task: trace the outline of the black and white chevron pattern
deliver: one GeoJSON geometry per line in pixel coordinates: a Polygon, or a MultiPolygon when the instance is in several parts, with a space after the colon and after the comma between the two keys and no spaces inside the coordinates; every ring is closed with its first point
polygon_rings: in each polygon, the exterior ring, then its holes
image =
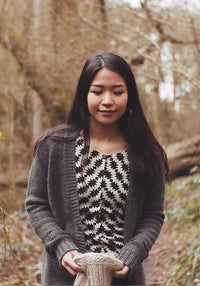
{"type": "Polygon", "coordinates": [[[123,233],[125,209],[129,183],[129,154],[128,150],[119,153],[108,155],[104,155],[97,151],[92,149],[90,149],[87,161],[83,168],[82,163],[82,158],[84,151],[84,140],[79,136],[76,141],[76,146],[75,157],[77,186],[79,198],[80,213],[85,235],[87,251],[100,252],[106,252],[111,251],[118,253],[123,245],[123,233]]]}

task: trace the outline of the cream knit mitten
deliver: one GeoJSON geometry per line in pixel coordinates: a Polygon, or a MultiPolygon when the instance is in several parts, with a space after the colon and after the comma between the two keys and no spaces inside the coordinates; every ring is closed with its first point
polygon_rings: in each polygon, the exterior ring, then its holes
{"type": "Polygon", "coordinates": [[[110,285],[113,275],[114,271],[121,270],[123,267],[123,263],[112,254],[108,253],[94,253],[90,252],[92,253],[79,254],[78,256],[74,257],[74,261],[78,264],[80,265],[83,270],[83,272],[78,272],[74,283],[73,286],[106,286],[110,285]]]}

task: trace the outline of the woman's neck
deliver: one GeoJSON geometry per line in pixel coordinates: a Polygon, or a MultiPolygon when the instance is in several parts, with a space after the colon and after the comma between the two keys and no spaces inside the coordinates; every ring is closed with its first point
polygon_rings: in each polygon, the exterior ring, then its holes
{"type": "Polygon", "coordinates": [[[100,141],[109,141],[107,142],[114,140],[119,137],[123,137],[121,133],[121,132],[117,126],[115,127],[111,126],[113,127],[108,126],[101,128],[92,128],[92,126],[91,125],[90,134],[90,139],[94,139],[100,141]]]}
{"type": "Polygon", "coordinates": [[[90,134],[90,147],[104,154],[111,154],[121,152],[127,149],[128,149],[128,145],[122,134],[121,130],[116,126],[102,126],[102,128],[92,128],[92,126],[91,125],[90,134]]]}

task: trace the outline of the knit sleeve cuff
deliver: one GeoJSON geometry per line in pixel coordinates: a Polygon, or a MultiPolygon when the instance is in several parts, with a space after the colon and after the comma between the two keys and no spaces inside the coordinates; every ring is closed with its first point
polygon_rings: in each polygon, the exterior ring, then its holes
{"type": "Polygon", "coordinates": [[[123,251],[119,254],[119,258],[123,263],[123,264],[128,266],[131,269],[135,268],[138,264],[139,263],[135,253],[132,251],[125,249],[126,250],[121,250],[123,251]]]}
{"type": "Polygon", "coordinates": [[[56,250],[56,257],[60,265],[60,267],[62,267],[61,262],[62,258],[64,255],[66,253],[71,250],[78,250],[77,246],[72,242],[71,242],[68,240],[61,240],[58,244],[56,250]]]}

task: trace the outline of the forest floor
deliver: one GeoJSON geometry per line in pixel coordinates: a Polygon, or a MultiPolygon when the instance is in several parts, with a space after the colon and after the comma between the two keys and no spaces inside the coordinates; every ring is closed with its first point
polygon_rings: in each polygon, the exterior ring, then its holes
{"type": "MultiPolygon", "coordinates": [[[[178,268],[179,272],[173,271],[182,263],[181,258],[185,250],[184,256],[187,257],[187,251],[190,240],[194,242],[199,239],[199,224],[197,229],[196,221],[198,224],[200,220],[200,208],[198,208],[200,201],[199,189],[200,187],[200,176],[197,175],[177,180],[170,186],[166,196],[166,221],[158,238],[144,264],[147,284],[153,286],[157,285],[162,286],[166,285],[174,286],[183,285],[200,286],[200,275],[196,271],[196,267],[200,265],[200,258],[196,257],[191,261],[178,268]],[[189,284],[182,282],[187,280],[190,272],[192,276],[189,284]],[[188,197],[192,203],[192,211],[191,213],[191,205],[188,209],[185,203],[189,203],[188,197]],[[189,229],[193,220],[195,225],[192,231],[192,235],[189,229]],[[185,218],[182,216],[185,212],[185,218]],[[189,231],[188,235],[185,233],[189,231]],[[179,277],[174,276],[179,275],[179,277]]],[[[20,188],[17,190],[21,203],[21,208],[18,200],[18,210],[10,212],[1,208],[1,221],[2,229],[0,229],[0,285],[3,286],[35,286],[40,285],[41,271],[41,257],[42,245],[30,226],[22,202],[25,196],[25,188],[20,188]]],[[[190,257],[194,251],[190,248],[188,257],[190,257]]],[[[199,242],[196,251],[200,251],[199,242]]],[[[0,207],[2,202],[0,200],[0,207]]]]}
{"type": "Polygon", "coordinates": [[[175,264],[176,260],[174,254],[178,252],[178,241],[173,234],[169,234],[167,229],[164,224],[161,232],[150,253],[149,257],[145,260],[144,265],[146,280],[147,285],[157,285],[161,286],[166,284],[167,279],[175,264]]]}

